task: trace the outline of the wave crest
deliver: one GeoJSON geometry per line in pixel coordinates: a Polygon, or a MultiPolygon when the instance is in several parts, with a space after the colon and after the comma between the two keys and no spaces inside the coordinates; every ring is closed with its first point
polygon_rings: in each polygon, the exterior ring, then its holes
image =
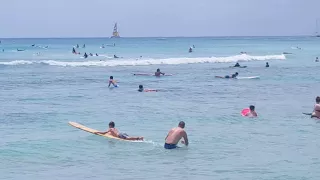
{"type": "Polygon", "coordinates": [[[34,61],[18,60],[6,62],[0,62],[0,65],[21,65],[42,64],[56,66],[69,66],[73,67],[84,66],[101,66],[99,67],[108,66],[134,66],[151,65],[168,64],[175,65],[182,64],[205,63],[228,63],[242,61],[242,62],[249,61],[253,61],[276,60],[285,60],[286,58],[284,54],[278,55],[254,56],[243,54],[241,55],[232,56],[224,57],[192,58],[178,58],[156,59],[142,59],[138,60],[132,59],[126,59],[122,60],[118,59],[117,60],[95,61],[60,61],[50,60],[34,61]]]}

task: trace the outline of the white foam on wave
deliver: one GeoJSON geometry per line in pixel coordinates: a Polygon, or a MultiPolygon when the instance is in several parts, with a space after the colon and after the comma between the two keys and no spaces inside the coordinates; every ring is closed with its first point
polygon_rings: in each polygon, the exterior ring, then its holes
{"type": "Polygon", "coordinates": [[[205,63],[224,63],[252,61],[276,60],[285,60],[286,58],[284,54],[278,55],[254,56],[243,54],[241,55],[232,56],[224,57],[219,57],[197,58],[178,58],[156,59],[145,59],[141,60],[131,59],[118,60],[95,61],[62,61],[48,60],[32,61],[18,60],[7,62],[0,62],[0,65],[22,65],[39,64],[43,64],[57,66],[69,66],[73,67],[84,66],[98,66],[102,67],[107,66],[132,66],[155,65],[163,64],[174,65],[182,64],[205,63]]]}

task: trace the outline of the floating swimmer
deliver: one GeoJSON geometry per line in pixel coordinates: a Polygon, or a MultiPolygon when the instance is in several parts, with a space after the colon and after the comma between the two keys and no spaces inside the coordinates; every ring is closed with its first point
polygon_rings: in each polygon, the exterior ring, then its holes
{"type": "Polygon", "coordinates": [[[100,56],[97,54],[96,52],[96,56],[100,56]]]}
{"type": "Polygon", "coordinates": [[[93,54],[91,53],[88,55],[93,56],[93,54]]]}
{"type": "Polygon", "coordinates": [[[138,91],[141,92],[156,92],[159,90],[149,89],[144,89],[143,85],[139,85],[139,87],[138,91]]]}
{"type": "Polygon", "coordinates": [[[84,43],[82,48],[85,48],[86,46],[84,43]]]}
{"type": "Polygon", "coordinates": [[[255,111],[255,106],[251,105],[250,104],[249,109],[246,109],[242,110],[241,114],[243,115],[241,116],[252,117],[257,117],[257,113],[255,111]]]}
{"type": "Polygon", "coordinates": [[[114,58],[120,58],[118,56],[114,55],[114,58]]]}
{"type": "Polygon", "coordinates": [[[111,83],[114,87],[118,87],[118,86],[116,82],[113,78],[113,76],[110,76],[109,83],[108,87],[110,87],[111,83]]]}
{"type": "Polygon", "coordinates": [[[315,62],[319,62],[319,60],[317,56],[315,62]]]}
{"type": "Polygon", "coordinates": [[[189,53],[193,53],[191,52],[193,51],[191,47],[189,49],[189,53]]]}
{"type": "Polygon", "coordinates": [[[103,132],[95,132],[95,134],[109,134],[115,137],[122,138],[120,139],[133,140],[142,140],[145,138],[141,137],[129,137],[129,135],[125,133],[121,133],[115,128],[115,124],[112,120],[110,123],[109,121],[109,129],[107,131],[103,132]]]}
{"type": "Polygon", "coordinates": [[[86,54],[86,51],[83,57],[86,58],[89,56],[86,54]]]}
{"type": "Polygon", "coordinates": [[[266,67],[269,67],[269,63],[267,61],[266,63],[266,67]]]}
{"type": "Polygon", "coordinates": [[[77,43],[76,48],[79,48],[79,45],[77,43]]]}
{"type": "Polygon", "coordinates": [[[184,139],[181,143],[186,145],[187,147],[189,143],[188,141],[188,137],[186,131],[184,130],[185,126],[185,122],[181,121],[180,121],[178,125],[178,127],[171,129],[168,133],[165,139],[164,149],[173,149],[177,148],[177,145],[182,138],[184,139]]]}
{"type": "Polygon", "coordinates": [[[162,73],[159,68],[158,68],[156,72],[155,71],[155,76],[160,77],[161,75],[165,75],[165,73],[162,73]]]}

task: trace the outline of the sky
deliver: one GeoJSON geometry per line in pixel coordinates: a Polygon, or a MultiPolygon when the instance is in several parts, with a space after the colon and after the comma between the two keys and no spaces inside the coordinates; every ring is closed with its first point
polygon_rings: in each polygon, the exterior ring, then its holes
{"type": "Polygon", "coordinates": [[[118,22],[120,36],[125,37],[166,37],[187,36],[191,37],[200,36],[282,36],[311,35],[315,33],[316,29],[316,19],[319,18],[319,32],[320,30],[320,0],[112,0],[11,0],[2,0],[0,11],[0,37],[4,38],[37,37],[111,37],[114,23],[118,22]]]}

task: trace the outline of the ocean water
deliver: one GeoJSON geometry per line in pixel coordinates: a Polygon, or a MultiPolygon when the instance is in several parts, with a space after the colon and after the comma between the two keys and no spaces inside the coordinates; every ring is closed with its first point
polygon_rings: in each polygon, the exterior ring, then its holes
{"type": "Polygon", "coordinates": [[[194,179],[209,180],[214,179],[235,180],[316,180],[320,179],[320,167],[319,144],[320,122],[301,113],[313,111],[315,97],[320,95],[320,64],[314,61],[316,56],[320,56],[320,39],[312,37],[204,37],[202,38],[127,38],[113,39],[101,38],[47,39],[1,39],[0,50],[0,179],[6,180],[17,179],[31,180],[36,179],[49,179],[69,180],[90,179],[194,179]],[[106,130],[110,120],[115,121],[117,129],[133,136],[145,136],[146,142],[123,142],[108,139],[85,132],[68,125],[68,121],[74,121],[99,130],[106,130]],[[190,143],[189,147],[173,150],[164,150],[163,145],[167,132],[181,120],[185,121],[190,143]],[[254,119],[240,117],[240,110],[254,104],[259,117],[254,119]],[[260,76],[260,79],[235,80],[219,79],[214,77],[229,75],[237,71],[241,77],[260,76]],[[153,73],[157,68],[166,73],[174,75],[158,78],[151,76],[133,76],[133,73],[153,73]],[[136,91],[140,83],[146,88],[158,89],[160,92],[140,93],[136,91]],[[112,75],[119,82],[119,88],[108,88],[108,78],[112,75]],[[81,47],[77,49],[81,55],[75,55],[70,52],[77,43],[81,47]],[[236,61],[248,68],[230,68],[236,61]],[[100,55],[81,59],[84,52],[100,55]],[[195,44],[194,53],[188,53],[188,48],[195,44]],[[113,59],[114,54],[124,58],[113,59]],[[270,64],[269,68],[264,68],[266,61],[270,64]],[[283,56],[283,52],[293,53],[283,56]],[[104,43],[106,48],[100,48],[104,43]]]}

